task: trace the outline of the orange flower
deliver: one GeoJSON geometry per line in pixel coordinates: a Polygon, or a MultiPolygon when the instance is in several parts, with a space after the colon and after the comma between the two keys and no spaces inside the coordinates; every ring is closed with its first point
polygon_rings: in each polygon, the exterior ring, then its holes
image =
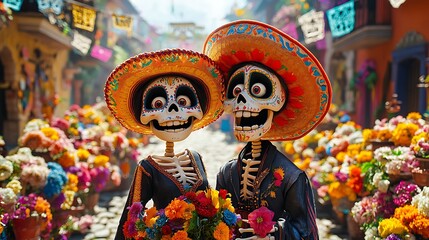
{"type": "Polygon", "coordinates": [[[361,163],[370,161],[373,157],[373,155],[372,151],[364,150],[360,152],[359,152],[358,156],[356,158],[357,162],[361,163]]]}
{"type": "Polygon", "coordinates": [[[149,226],[150,224],[150,220],[154,217],[156,216],[157,212],[157,211],[156,207],[152,207],[146,210],[146,215],[144,219],[145,224],[149,226]]]}
{"type": "Polygon", "coordinates": [[[75,154],[68,151],[67,151],[62,154],[62,155],[58,160],[58,162],[62,167],[67,168],[75,165],[76,161],[75,156],[75,154]]]}
{"type": "Polygon", "coordinates": [[[420,235],[425,239],[429,239],[429,218],[422,215],[418,215],[410,224],[410,229],[411,227],[412,232],[416,233],[420,235]]]}
{"type": "Polygon", "coordinates": [[[175,198],[165,209],[165,215],[170,219],[183,218],[188,205],[185,201],[175,198]]]}
{"type": "Polygon", "coordinates": [[[188,236],[186,231],[180,230],[176,232],[171,239],[172,240],[191,240],[188,236]]]}
{"type": "Polygon", "coordinates": [[[214,238],[217,240],[229,240],[230,238],[230,234],[228,226],[223,222],[220,222],[217,226],[213,233],[214,238]]]}

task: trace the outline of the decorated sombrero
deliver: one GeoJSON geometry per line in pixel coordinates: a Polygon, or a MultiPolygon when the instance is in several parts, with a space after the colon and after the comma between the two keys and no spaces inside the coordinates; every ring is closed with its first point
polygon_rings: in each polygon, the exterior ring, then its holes
{"type": "MultiPolygon", "coordinates": [[[[150,126],[142,124],[139,120],[139,109],[136,105],[137,92],[152,80],[160,76],[177,75],[190,79],[202,86],[205,95],[203,100],[204,104],[204,113],[202,119],[196,119],[192,130],[200,129],[214,121],[221,115],[223,111],[224,89],[223,76],[215,63],[210,59],[206,55],[187,50],[177,49],[139,54],[127,60],[115,68],[106,81],[104,92],[107,105],[115,118],[126,128],[135,132],[146,134],[151,134],[150,126]]],[[[137,98],[137,102],[142,100],[137,98]]]]}
{"type": "Polygon", "coordinates": [[[273,140],[291,140],[300,138],[316,127],[328,111],[331,101],[331,88],[329,80],[321,65],[311,52],[296,40],[274,27],[260,22],[249,20],[239,20],[222,26],[210,33],[204,45],[203,53],[218,63],[228,81],[228,74],[233,67],[248,62],[256,62],[268,67],[284,80],[284,84],[287,88],[288,99],[284,108],[274,116],[271,129],[264,135],[262,139],[273,140]]]}

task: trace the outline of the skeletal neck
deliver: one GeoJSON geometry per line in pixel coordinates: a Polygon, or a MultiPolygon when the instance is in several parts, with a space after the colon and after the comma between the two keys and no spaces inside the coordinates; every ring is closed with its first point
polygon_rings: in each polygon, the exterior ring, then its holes
{"type": "Polygon", "coordinates": [[[175,155],[174,152],[174,142],[166,142],[166,147],[164,156],[169,157],[173,157],[175,155]]]}
{"type": "Polygon", "coordinates": [[[255,159],[261,156],[261,150],[262,144],[260,140],[256,140],[258,141],[253,141],[252,144],[252,151],[251,149],[252,154],[252,158],[255,159]]]}

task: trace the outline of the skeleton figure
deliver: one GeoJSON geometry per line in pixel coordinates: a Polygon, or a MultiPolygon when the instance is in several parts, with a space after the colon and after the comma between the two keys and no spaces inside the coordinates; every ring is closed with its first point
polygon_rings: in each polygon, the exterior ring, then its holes
{"type": "Polygon", "coordinates": [[[235,117],[234,134],[239,141],[247,141],[252,142],[252,158],[243,160],[241,188],[240,193],[240,197],[247,200],[254,196],[253,188],[260,163],[259,159],[261,151],[261,137],[271,128],[274,112],[279,111],[285,103],[286,98],[286,94],[277,76],[268,70],[255,65],[249,64],[238,69],[231,75],[227,90],[227,98],[224,104],[226,113],[232,113],[235,117]]]}
{"type": "Polygon", "coordinates": [[[165,208],[174,198],[184,195],[189,191],[204,190],[209,187],[205,169],[201,156],[197,152],[186,149],[178,153],[174,152],[174,143],[186,139],[194,130],[204,127],[218,118],[223,110],[224,89],[222,76],[212,60],[201,54],[191,51],[174,49],[138,55],[124,62],[113,71],[106,82],[105,95],[108,107],[123,126],[131,130],[145,134],[151,133],[167,143],[164,154],[152,154],[140,161],[135,172],[133,182],[119,224],[115,239],[125,239],[123,229],[128,216],[128,208],[135,202],[141,202],[144,207],[151,200],[157,209],[165,208]]]}
{"type": "Polygon", "coordinates": [[[248,20],[240,20],[223,25],[209,34],[204,45],[203,52],[217,63],[227,77],[225,111],[234,116],[234,134],[238,141],[247,142],[236,159],[229,161],[221,167],[217,175],[216,188],[226,190],[231,193],[232,205],[245,221],[254,210],[264,206],[273,212],[275,225],[267,236],[261,236],[248,225],[244,224],[235,234],[241,239],[319,239],[316,223],[315,206],[310,183],[305,173],[296,166],[272,144],[271,140],[277,141],[293,140],[302,137],[317,126],[329,108],[331,92],[330,85],[326,75],[320,64],[308,50],[297,41],[276,28],[264,23],[248,20]]]}

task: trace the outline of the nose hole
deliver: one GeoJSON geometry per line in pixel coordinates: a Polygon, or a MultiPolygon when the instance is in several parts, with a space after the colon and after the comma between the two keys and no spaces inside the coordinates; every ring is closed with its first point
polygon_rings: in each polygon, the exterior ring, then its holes
{"type": "Polygon", "coordinates": [[[238,98],[237,99],[237,103],[241,103],[240,102],[246,103],[246,100],[242,94],[239,94],[238,98]]]}
{"type": "Polygon", "coordinates": [[[174,109],[177,113],[179,111],[178,106],[174,103],[168,108],[168,112],[172,112],[174,109]]]}

